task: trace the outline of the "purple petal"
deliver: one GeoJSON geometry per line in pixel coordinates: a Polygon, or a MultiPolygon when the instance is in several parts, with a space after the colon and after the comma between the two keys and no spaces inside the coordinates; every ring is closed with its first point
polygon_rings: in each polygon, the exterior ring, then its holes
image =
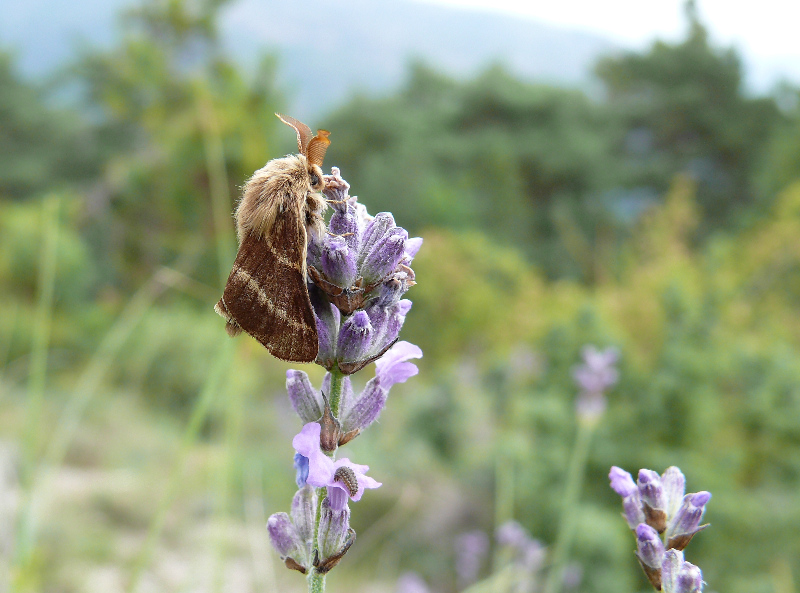
{"type": "Polygon", "coordinates": [[[416,237],[410,238],[406,241],[405,256],[410,260],[414,258],[423,244],[423,239],[420,237],[416,237]]]}
{"type": "Polygon", "coordinates": [[[405,341],[402,341],[397,343],[384,354],[376,363],[376,375],[379,379],[382,387],[388,390],[393,384],[404,381],[418,373],[418,369],[414,364],[405,362],[409,359],[423,357],[421,349],[417,346],[405,341]]]}
{"type": "Polygon", "coordinates": [[[332,480],[334,471],[333,462],[320,448],[320,440],[321,426],[316,422],[308,422],[294,438],[292,442],[294,448],[309,460],[309,469],[306,482],[315,487],[322,487],[332,480]]]}

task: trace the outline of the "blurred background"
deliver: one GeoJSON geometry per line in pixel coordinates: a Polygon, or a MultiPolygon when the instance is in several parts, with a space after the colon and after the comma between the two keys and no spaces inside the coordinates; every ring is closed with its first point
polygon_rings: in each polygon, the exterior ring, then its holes
{"type": "MultiPolygon", "coordinates": [[[[329,591],[395,592],[398,578],[439,593],[459,591],[499,566],[494,530],[512,518],[549,548],[557,541],[569,463],[579,433],[572,373],[586,344],[620,349],[620,379],[592,436],[579,500],[568,512],[577,529],[569,555],[571,590],[590,592],[648,591],[617,496],[608,486],[608,468],[683,468],[689,491],[712,491],[706,519],[713,524],[687,548],[687,559],[701,567],[709,590],[732,593],[792,593],[800,584],[800,71],[781,43],[797,39],[797,20],[765,3],[739,11],[735,4],[662,2],[648,10],[613,2],[548,17],[408,1],[257,2],[253,0],[19,1],[3,2],[0,37],[0,587],[20,592],[304,591],[304,579],[284,569],[267,540],[265,517],[287,509],[295,489],[290,437],[301,427],[284,394],[285,369],[249,336],[230,341],[213,309],[236,253],[231,214],[243,180],[268,160],[295,150],[295,135],[272,115],[276,110],[332,132],[326,166],[338,166],[370,213],[386,210],[424,244],[414,263],[418,283],[406,296],[415,302],[401,336],[424,350],[419,376],[395,387],[379,423],[346,447],[384,486],[353,506],[354,547],[329,580],[329,591]],[[464,533],[473,533],[474,575],[461,573],[464,533]]],[[[354,377],[358,387],[371,376],[371,367],[354,377]]],[[[317,386],[322,369],[307,367],[317,386]]]]}

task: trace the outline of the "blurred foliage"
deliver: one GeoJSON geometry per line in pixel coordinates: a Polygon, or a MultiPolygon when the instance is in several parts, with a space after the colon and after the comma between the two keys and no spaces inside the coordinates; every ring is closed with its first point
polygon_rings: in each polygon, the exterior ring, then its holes
{"type": "MultiPolygon", "coordinates": [[[[602,101],[575,91],[519,81],[497,66],[468,81],[452,80],[419,63],[411,66],[407,84],[388,98],[355,97],[320,124],[333,132],[328,164],[338,166],[369,211],[392,210],[398,222],[426,240],[414,264],[418,282],[408,295],[415,303],[402,336],[424,350],[420,376],[394,388],[381,422],[347,446],[385,485],[353,509],[359,540],[329,581],[333,591],[387,586],[402,570],[417,569],[439,591],[454,591],[453,540],[458,533],[479,528],[489,533],[510,514],[548,544],[555,540],[567,462],[576,430],[571,371],[584,344],[615,345],[622,351],[621,379],[593,441],[574,554],[585,570],[581,591],[647,590],[607,475],[610,466],[684,469],[689,489],[713,492],[707,517],[714,526],[696,537],[687,553],[713,589],[734,593],[783,591],[800,573],[800,501],[800,159],[798,89],[784,88],[779,96],[751,98],[742,91],[739,57],[714,47],[692,13],[686,41],[604,59],[596,69],[606,89],[602,101]],[[500,501],[500,476],[509,476],[510,504],[500,501]]],[[[109,50],[88,50],[65,76],[81,92],[70,109],[56,105],[50,90],[16,76],[11,55],[0,58],[0,298],[0,390],[3,437],[22,441],[42,239],[42,200],[59,195],[56,274],[40,440],[45,443],[73,402],[76,378],[84,376],[140,287],[160,281],[163,294],[132,322],[132,331],[102,379],[103,397],[88,408],[64,467],[89,472],[90,496],[81,497],[59,483],[68,496],[50,511],[27,572],[18,575],[19,590],[84,591],[90,575],[113,566],[129,579],[135,549],[158,517],[152,498],[176,480],[177,501],[154,561],[153,575],[189,551],[192,568],[208,549],[197,550],[224,511],[236,521],[253,521],[241,500],[266,500],[269,512],[285,510],[293,491],[290,439],[297,427],[282,394],[284,365],[270,359],[254,341],[241,337],[199,441],[188,446],[180,432],[208,384],[226,336],[211,309],[234,251],[224,243],[238,186],[266,160],[291,150],[295,139],[271,114],[283,108],[271,56],[248,74],[224,55],[214,32],[220,3],[153,0],[125,17],[119,43],[109,50]],[[227,197],[222,230],[213,195],[219,185],[227,197]]],[[[241,554],[246,536],[240,533],[216,558],[241,554]]]]}

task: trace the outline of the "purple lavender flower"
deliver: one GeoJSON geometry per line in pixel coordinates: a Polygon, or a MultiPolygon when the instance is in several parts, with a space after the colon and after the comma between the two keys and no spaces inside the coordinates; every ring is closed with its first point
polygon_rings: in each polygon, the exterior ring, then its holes
{"type": "Polygon", "coordinates": [[[319,340],[318,363],[331,371],[336,366],[344,375],[356,372],[387,350],[397,338],[411,303],[400,299],[415,282],[413,270],[409,267],[422,243],[422,238],[409,238],[405,230],[396,226],[390,213],[380,213],[374,218],[369,217],[364,207],[348,194],[349,186],[341,177],[338,169],[334,168],[332,175],[326,177],[326,195],[334,209],[329,226],[331,233],[312,240],[309,245],[307,263],[315,288],[309,291],[316,318],[319,340]]]}
{"type": "Polygon", "coordinates": [[[678,467],[670,467],[661,475],[649,469],[640,469],[637,484],[628,473],[614,465],[609,474],[612,488],[623,498],[626,518],[630,527],[637,514],[642,520],[635,528],[637,539],[637,557],[645,573],[655,589],[670,593],[692,593],[702,590],[702,576],[699,568],[683,560],[682,552],[695,534],[708,526],[700,524],[711,494],[704,491],[684,495],[685,477],[678,467]]]}
{"type": "Polygon", "coordinates": [[[368,382],[364,389],[358,396],[342,402],[341,411],[342,430],[346,432],[364,429],[377,419],[387,400],[389,391],[394,384],[404,382],[418,373],[418,368],[407,360],[422,357],[422,352],[420,348],[407,342],[398,342],[376,362],[376,376],[368,382]]]}
{"type": "Polygon", "coordinates": [[[582,420],[592,423],[597,422],[606,410],[606,401],[605,392],[618,381],[618,371],[613,366],[617,361],[619,356],[616,348],[611,348],[601,351],[590,345],[583,348],[582,355],[584,362],[573,369],[573,377],[580,390],[575,403],[577,416],[582,420]]]}
{"type": "Polygon", "coordinates": [[[573,378],[583,392],[592,393],[602,393],[611,387],[617,382],[619,374],[614,365],[618,361],[619,353],[615,348],[608,348],[602,351],[590,345],[583,348],[582,353],[584,363],[573,370],[573,378]]]}
{"type": "Polygon", "coordinates": [[[347,497],[354,501],[359,501],[365,489],[378,488],[382,484],[365,475],[369,466],[354,464],[346,458],[334,461],[320,449],[320,443],[321,425],[315,422],[310,422],[305,425],[299,434],[294,437],[293,444],[296,451],[308,459],[308,475],[306,480],[307,484],[318,488],[327,487],[332,509],[340,510],[347,504],[347,497]],[[348,475],[352,481],[347,480],[348,475]]]}
{"type": "Polygon", "coordinates": [[[482,531],[476,530],[460,534],[455,541],[455,566],[459,584],[462,588],[476,582],[480,570],[489,548],[489,537],[482,531]]]}

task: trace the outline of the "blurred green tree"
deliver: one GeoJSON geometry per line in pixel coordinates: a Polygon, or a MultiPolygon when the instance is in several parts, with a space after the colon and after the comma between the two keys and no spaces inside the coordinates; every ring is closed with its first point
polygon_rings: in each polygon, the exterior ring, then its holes
{"type": "MultiPolygon", "coordinates": [[[[216,31],[217,14],[224,0],[197,3],[180,0],[152,0],[126,14],[122,21],[122,42],[110,51],[86,53],[75,68],[75,77],[82,85],[84,101],[98,122],[98,132],[107,155],[102,182],[91,195],[88,206],[93,223],[90,236],[94,248],[109,255],[105,275],[112,285],[128,290],[161,263],[167,261],[193,241],[202,240],[208,247],[199,267],[198,278],[214,286],[220,282],[214,260],[214,220],[231,214],[240,183],[276,151],[272,141],[279,122],[273,114],[281,98],[274,85],[275,60],[266,56],[250,78],[224,55],[216,31]],[[226,204],[215,210],[214,194],[226,204]]],[[[233,225],[227,220],[220,223],[229,234],[233,225]]]]}
{"type": "Polygon", "coordinates": [[[333,114],[326,125],[336,131],[335,159],[354,187],[380,209],[390,210],[414,231],[430,226],[482,229],[502,245],[514,245],[535,256],[552,274],[561,275],[579,271],[560,237],[563,220],[580,216],[586,198],[609,186],[612,176],[608,122],[601,109],[581,92],[519,81],[499,66],[491,67],[472,81],[456,82],[418,63],[411,66],[408,82],[396,96],[379,99],[356,98],[333,114]]]}
{"type": "Polygon", "coordinates": [[[604,84],[611,113],[621,125],[615,145],[615,155],[621,165],[620,178],[622,186],[647,188],[653,195],[663,195],[676,173],[689,173],[698,183],[698,200],[702,213],[701,230],[714,230],[730,224],[758,198],[753,178],[762,153],[781,118],[774,99],[748,97],[743,87],[743,71],[739,56],[733,49],[720,49],[711,45],[707,30],[699,20],[693,2],[686,3],[688,30],[687,38],[676,45],[658,41],[645,53],[629,52],[600,60],[595,71],[604,84]]]}
{"type": "Polygon", "coordinates": [[[0,51],[0,155],[0,199],[27,199],[43,191],[57,188],[65,184],[86,183],[99,172],[100,157],[89,126],[76,111],[64,108],[54,108],[49,104],[49,87],[27,81],[15,70],[13,54],[0,51]]]}

